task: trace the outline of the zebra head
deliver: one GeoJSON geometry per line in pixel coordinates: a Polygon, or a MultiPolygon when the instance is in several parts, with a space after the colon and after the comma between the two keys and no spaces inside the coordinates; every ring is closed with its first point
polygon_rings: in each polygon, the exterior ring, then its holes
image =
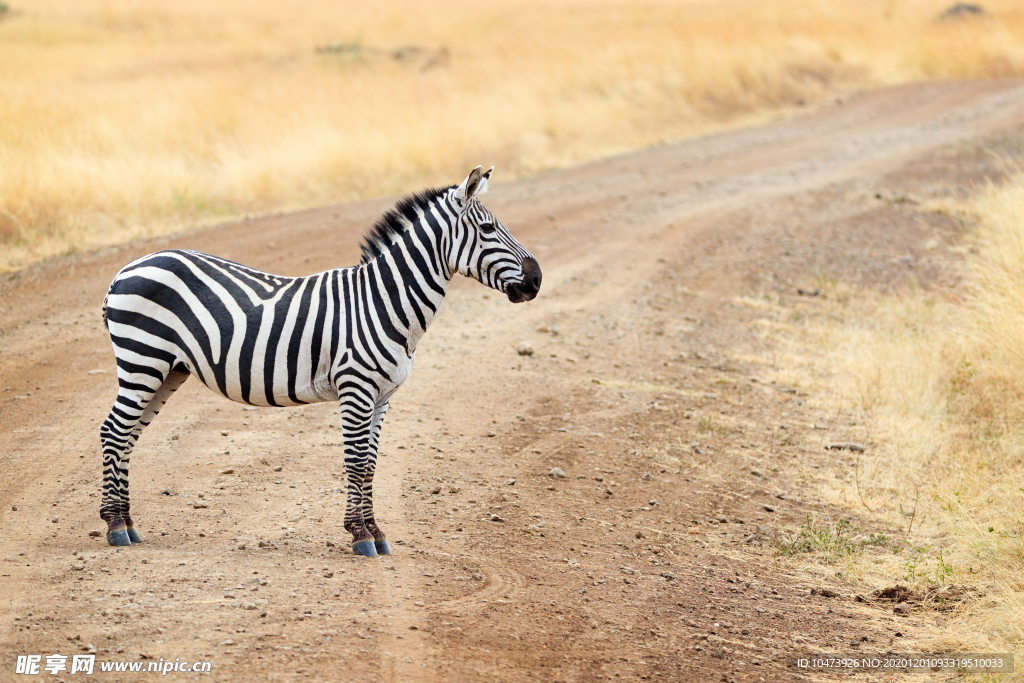
{"type": "Polygon", "coordinates": [[[484,173],[481,166],[477,166],[454,192],[452,199],[457,216],[453,229],[448,258],[451,269],[504,293],[513,304],[533,300],[541,287],[542,274],[537,260],[515,239],[504,225],[480,200],[486,189],[493,167],[484,173]]]}

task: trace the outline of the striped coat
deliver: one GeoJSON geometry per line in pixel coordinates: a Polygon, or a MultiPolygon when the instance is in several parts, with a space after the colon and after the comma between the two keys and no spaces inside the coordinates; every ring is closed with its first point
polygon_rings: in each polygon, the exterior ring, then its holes
{"type": "Polygon", "coordinates": [[[379,220],[364,240],[361,264],[297,278],[275,276],[223,259],[191,251],[169,250],[145,256],[125,266],[114,279],[104,301],[104,314],[117,360],[119,391],[113,407],[101,430],[104,464],[104,492],[100,515],[108,522],[108,542],[118,546],[142,541],[131,519],[128,491],[128,462],[138,437],[178,387],[191,375],[214,391],[234,401],[259,406],[291,406],[337,399],[341,412],[348,491],[345,526],[353,535],[353,551],[367,556],[391,551],[373,515],[372,485],[379,434],[389,397],[409,375],[417,344],[438,311],[453,276],[459,272],[505,293],[512,302],[530,301],[538,293],[542,278],[537,262],[479,200],[490,175],[477,167],[461,185],[421,193],[402,200],[379,220]]]}

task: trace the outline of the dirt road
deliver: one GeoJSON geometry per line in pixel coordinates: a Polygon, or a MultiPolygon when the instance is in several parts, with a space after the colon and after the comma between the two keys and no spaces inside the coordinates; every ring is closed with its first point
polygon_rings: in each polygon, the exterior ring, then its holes
{"type": "MultiPolygon", "coordinates": [[[[98,313],[105,288],[121,264],[167,245],[201,250],[290,276],[357,262],[360,234],[390,202],[378,201],[253,220],[43,265],[0,281],[0,644],[0,680],[15,680],[15,655],[95,652],[99,661],[210,660],[213,680],[489,681],[694,680],[792,680],[802,677],[785,662],[792,652],[900,647],[923,623],[851,601],[856,589],[830,571],[798,572],[773,556],[772,531],[801,523],[806,514],[852,514],[818,502],[819,483],[849,477],[851,456],[823,451],[823,442],[866,439],[863,427],[824,413],[825,396],[783,383],[759,311],[736,298],[766,293],[811,308],[815,298],[797,296],[819,273],[870,288],[949,287],[957,283],[957,225],[920,207],[926,199],[961,193],[1004,169],[979,143],[1006,139],[1024,126],[1024,82],[993,81],[926,84],[858,95],[796,119],[683,142],[494,187],[487,203],[541,262],[545,284],[536,302],[515,306],[471,281],[456,281],[384,426],[376,490],[379,516],[397,552],[375,561],[351,556],[345,531],[340,422],[331,404],[294,409],[245,409],[188,382],[144,435],[132,458],[132,513],[146,543],[118,550],[88,532],[100,529],[98,429],[116,392],[112,353],[98,313]],[[836,599],[808,593],[821,586],[838,591],[836,599]]],[[[103,680],[148,680],[157,674],[96,673],[103,680]]],[[[66,670],[49,679],[78,680],[66,670]]]]}

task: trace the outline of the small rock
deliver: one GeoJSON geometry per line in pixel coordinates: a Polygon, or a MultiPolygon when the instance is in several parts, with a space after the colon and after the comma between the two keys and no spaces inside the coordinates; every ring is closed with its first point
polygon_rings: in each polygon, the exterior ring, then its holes
{"type": "Polygon", "coordinates": [[[893,610],[894,614],[901,615],[907,615],[910,613],[910,609],[907,605],[901,604],[897,604],[899,605],[894,606],[893,610]]]}
{"type": "Polygon", "coordinates": [[[410,630],[418,630],[418,627],[415,625],[411,625],[407,628],[410,630]]]}
{"type": "Polygon", "coordinates": [[[763,508],[766,512],[773,512],[776,510],[772,507],[767,505],[764,505],[763,508]]]}
{"type": "Polygon", "coordinates": [[[979,15],[983,14],[983,8],[979,5],[971,3],[956,3],[945,10],[941,16],[948,18],[955,17],[959,17],[969,15],[979,15]]]}
{"type": "Polygon", "coordinates": [[[192,503],[192,508],[197,509],[207,508],[209,507],[208,503],[200,501],[197,501],[192,503]]]}
{"type": "Polygon", "coordinates": [[[634,535],[636,539],[641,539],[645,537],[644,533],[642,531],[638,530],[639,531],[636,531],[634,535]]]}
{"type": "Polygon", "coordinates": [[[88,533],[89,538],[90,537],[100,537],[103,535],[101,531],[95,530],[93,530],[88,533]]]}
{"type": "Polygon", "coordinates": [[[481,574],[472,574],[472,579],[476,581],[483,581],[485,577],[481,574]]]}
{"type": "Polygon", "coordinates": [[[822,588],[817,590],[817,595],[827,598],[835,598],[840,597],[840,593],[836,591],[826,588],[822,588]]]}
{"type": "Polygon", "coordinates": [[[16,511],[18,510],[17,506],[12,505],[12,511],[16,511]]]}
{"type": "Polygon", "coordinates": [[[436,495],[441,493],[442,488],[439,486],[433,488],[430,492],[432,495],[436,495]]]}
{"type": "Polygon", "coordinates": [[[235,470],[232,468],[228,468],[226,469],[221,471],[221,474],[233,474],[235,470]]]}
{"type": "Polygon", "coordinates": [[[105,374],[106,372],[107,371],[101,369],[96,369],[88,371],[88,375],[105,374]]]}
{"type": "MultiPolygon", "coordinates": [[[[326,546],[329,547],[335,547],[335,543],[331,540],[327,540],[326,542],[326,546]]],[[[261,546],[259,547],[264,547],[262,540],[259,545],[261,546]]]]}
{"type": "Polygon", "coordinates": [[[658,506],[658,502],[655,500],[650,500],[649,502],[649,506],[653,507],[658,506]]]}
{"type": "Polygon", "coordinates": [[[54,517],[50,519],[52,523],[56,523],[60,520],[59,519],[58,517],[54,517]]]}
{"type": "Polygon", "coordinates": [[[413,603],[415,604],[414,605],[418,607],[424,607],[425,605],[425,603],[421,601],[417,601],[413,603]]]}
{"type": "MultiPolygon", "coordinates": [[[[271,547],[271,544],[265,541],[259,541],[258,543],[258,547],[261,548],[266,548],[271,547]]],[[[333,543],[329,541],[328,540],[328,545],[333,545],[333,543]]]]}
{"type": "Polygon", "coordinates": [[[334,576],[334,572],[324,572],[323,575],[324,578],[331,578],[334,576]]]}
{"type": "Polygon", "coordinates": [[[241,607],[245,610],[254,610],[257,608],[256,607],[255,603],[251,602],[242,602],[241,607]]]}
{"type": "Polygon", "coordinates": [[[282,471],[283,467],[283,466],[278,465],[280,466],[275,466],[273,469],[273,471],[278,472],[282,471]]]}
{"type": "Polygon", "coordinates": [[[491,437],[492,438],[497,436],[496,432],[492,431],[488,431],[486,434],[487,437],[491,437]]]}
{"type": "Polygon", "coordinates": [[[496,514],[492,513],[490,516],[490,521],[495,522],[505,522],[505,519],[496,514]]]}
{"type": "Polygon", "coordinates": [[[221,645],[229,646],[235,644],[233,640],[229,639],[227,640],[222,642],[221,645]]]}
{"type": "Polygon", "coordinates": [[[532,356],[535,352],[533,348],[529,343],[525,342],[520,342],[516,347],[516,351],[518,355],[523,356],[532,356]]]}
{"type": "Polygon", "coordinates": [[[72,569],[78,571],[84,570],[85,566],[82,564],[75,564],[77,565],[73,565],[72,569]]]}
{"type": "Polygon", "coordinates": [[[565,472],[561,469],[555,466],[548,474],[548,476],[557,479],[565,478],[566,476],[565,472]]]}
{"type": "Polygon", "coordinates": [[[688,618],[684,618],[682,619],[685,625],[690,627],[693,628],[698,628],[698,624],[694,621],[688,618]]]}
{"type": "Polygon", "coordinates": [[[223,430],[219,433],[221,433],[221,435],[226,437],[229,436],[230,432],[227,430],[223,430]]]}
{"type": "Polygon", "coordinates": [[[166,487],[161,491],[161,495],[173,496],[177,493],[175,489],[171,487],[166,487]]]}
{"type": "Polygon", "coordinates": [[[849,450],[855,452],[864,452],[865,448],[863,445],[852,442],[837,442],[833,443],[830,443],[825,446],[826,450],[849,450]]]}
{"type": "Polygon", "coordinates": [[[504,482],[504,485],[510,486],[514,486],[516,482],[516,478],[510,478],[504,482]]]}
{"type": "Polygon", "coordinates": [[[763,475],[760,471],[756,470],[751,470],[750,474],[755,477],[759,477],[757,478],[763,477],[763,475]]]}

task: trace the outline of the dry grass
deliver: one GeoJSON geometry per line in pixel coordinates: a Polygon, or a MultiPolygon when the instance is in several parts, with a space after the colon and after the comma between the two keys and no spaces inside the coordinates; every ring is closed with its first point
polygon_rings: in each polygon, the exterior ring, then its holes
{"type": "MultiPolygon", "coordinates": [[[[867,426],[870,449],[858,459],[855,471],[825,487],[832,503],[885,527],[901,529],[883,545],[901,552],[848,553],[835,560],[868,590],[897,582],[921,591],[933,586],[967,586],[977,598],[918,622],[919,646],[931,651],[1014,652],[1019,663],[1024,652],[1024,297],[1024,174],[1005,186],[985,188],[970,204],[959,207],[963,220],[972,225],[968,295],[963,302],[915,292],[895,298],[843,287],[825,279],[819,283],[828,299],[828,313],[778,331],[780,370],[789,382],[829,387],[833,410],[867,426]]],[[[1000,680],[1024,680],[1019,672],[1000,680]]]]}
{"type": "Polygon", "coordinates": [[[213,219],[390,193],[458,178],[476,163],[495,164],[505,179],[744,122],[807,105],[852,88],[926,78],[1003,76],[1024,74],[1024,9],[1011,0],[988,0],[984,17],[939,19],[947,1],[650,0],[646,2],[535,0],[502,4],[447,0],[376,3],[248,0],[153,2],[142,0],[13,0],[0,26],[0,270],[15,269],[39,258],[184,228],[213,219]]]}

